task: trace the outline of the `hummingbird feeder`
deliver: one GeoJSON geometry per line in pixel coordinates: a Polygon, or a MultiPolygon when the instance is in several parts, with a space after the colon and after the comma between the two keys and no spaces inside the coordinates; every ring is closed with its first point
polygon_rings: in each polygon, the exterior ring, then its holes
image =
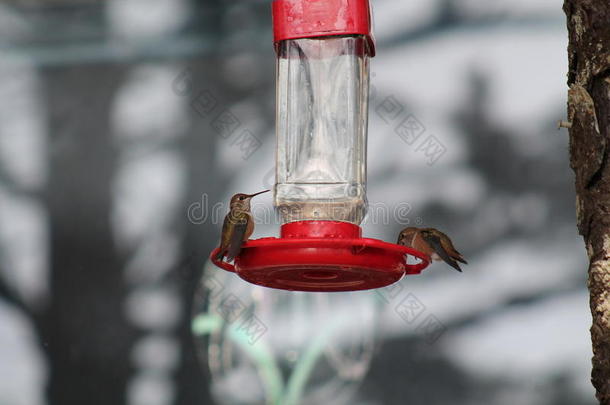
{"type": "Polygon", "coordinates": [[[282,222],[279,238],[271,237],[246,241],[233,264],[215,258],[217,251],[212,252],[211,258],[217,266],[235,273],[245,280],[258,285],[287,290],[327,292],[361,290],[384,287],[397,281],[406,274],[419,274],[429,263],[429,256],[411,248],[370,238],[363,238],[360,225],[366,213],[366,159],[369,76],[369,60],[375,53],[369,0],[274,0],[272,4],[274,40],[276,55],[276,182],[274,188],[274,204],[280,215],[282,222]],[[420,260],[415,264],[408,264],[409,255],[420,260]]]}

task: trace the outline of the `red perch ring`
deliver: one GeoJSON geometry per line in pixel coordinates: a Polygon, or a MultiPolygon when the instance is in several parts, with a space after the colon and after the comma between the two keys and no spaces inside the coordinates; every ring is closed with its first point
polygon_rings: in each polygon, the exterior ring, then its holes
{"type": "Polygon", "coordinates": [[[258,285],[285,290],[317,292],[333,292],[363,290],[383,287],[398,281],[404,274],[419,274],[430,262],[430,258],[423,253],[411,248],[390,243],[375,239],[361,237],[361,227],[350,223],[333,221],[301,221],[284,224],[281,228],[281,238],[270,237],[247,241],[233,264],[215,259],[218,249],[214,250],[210,256],[211,261],[222,269],[234,272],[244,280],[258,285]],[[419,259],[419,263],[407,264],[408,255],[419,259]]]}

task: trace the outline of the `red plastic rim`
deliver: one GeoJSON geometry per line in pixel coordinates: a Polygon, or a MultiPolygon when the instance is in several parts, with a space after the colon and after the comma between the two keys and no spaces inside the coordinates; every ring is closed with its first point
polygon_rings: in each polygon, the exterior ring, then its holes
{"type": "Polygon", "coordinates": [[[361,237],[361,228],[354,224],[331,221],[301,221],[282,225],[280,238],[264,238],[247,241],[233,264],[215,260],[217,248],[210,255],[211,260],[219,267],[225,270],[234,272],[248,282],[272,288],[297,291],[326,292],[365,290],[387,286],[397,281],[406,274],[419,274],[430,262],[430,257],[414,249],[374,239],[361,237]],[[419,259],[419,263],[413,264],[406,263],[409,256],[419,259]]]}

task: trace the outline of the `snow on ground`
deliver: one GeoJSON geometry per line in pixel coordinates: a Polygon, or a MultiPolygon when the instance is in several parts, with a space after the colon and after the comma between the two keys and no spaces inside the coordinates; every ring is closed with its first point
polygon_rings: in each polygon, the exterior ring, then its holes
{"type": "Polygon", "coordinates": [[[0,275],[10,285],[17,290],[30,303],[40,303],[48,292],[48,257],[46,217],[44,209],[39,201],[25,197],[18,197],[5,192],[0,188],[0,243],[3,248],[0,252],[1,263],[0,270],[0,275]]]}
{"type": "Polygon", "coordinates": [[[528,377],[543,380],[564,372],[576,389],[586,395],[592,395],[589,380],[591,350],[588,330],[591,320],[588,310],[587,293],[584,284],[584,252],[577,238],[560,237],[550,241],[531,243],[516,240],[496,247],[471,262],[463,274],[457,274],[443,264],[434,264],[418,277],[407,277],[400,281],[403,292],[385,307],[381,322],[382,334],[387,337],[404,334],[419,334],[415,324],[408,324],[399,316],[396,309],[400,299],[412,292],[425,307],[428,314],[433,314],[443,323],[474,316],[474,322],[441,337],[435,345],[448,355],[459,366],[481,378],[497,378],[522,384],[528,383],[528,377]],[[503,306],[506,302],[517,297],[533,297],[547,293],[548,297],[522,305],[503,306]],[[576,280],[582,278],[583,288],[575,290],[569,288],[576,280]],[[430,280],[429,272],[447,272],[444,276],[430,280]],[[481,318],[475,314],[487,314],[481,318]]]}
{"type": "MultiPolygon", "coordinates": [[[[0,157],[2,174],[13,183],[15,188],[30,191],[38,190],[43,186],[47,176],[45,159],[48,147],[44,125],[44,108],[38,96],[41,87],[34,66],[26,63],[10,66],[1,62],[0,67],[0,157]]],[[[46,217],[39,200],[25,195],[16,195],[0,181],[0,271],[4,271],[3,277],[31,302],[41,299],[47,292],[47,276],[46,217]]]]}
{"type": "Polygon", "coordinates": [[[542,376],[554,376],[563,371],[567,371],[571,381],[578,390],[589,395],[593,394],[589,376],[591,365],[590,359],[592,355],[588,330],[592,319],[587,311],[582,310],[588,306],[588,292],[583,288],[582,290],[548,299],[533,305],[511,308],[476,325],[451,334],[443,339],[442,350],[458,364],[480,378],[501,377],[523,382],[542,376]]]}
{"type": "Polygon", "coordinates": [[[28,321],[16,310],[10,306],[0,302],[0,405],[40,405],[44,404],[43,396],[46,377],[46,369],[42,355],[38,347],[38,339],[28,321]]]}
{"type": "Polygon", "coordinates": [[[48,146],[46,142],[44,107],[37,95],[41,88],[34,66],[27,63],[5,64],[0,57],[0,158],[7,173],[19,185],[28,189],[36,188],[43,185],[47,175],[45,157],[48,146]]]}

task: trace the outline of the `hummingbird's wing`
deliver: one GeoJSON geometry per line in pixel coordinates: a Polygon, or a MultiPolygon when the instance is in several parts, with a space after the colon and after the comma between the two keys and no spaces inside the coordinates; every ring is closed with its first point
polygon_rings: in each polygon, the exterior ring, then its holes
{"type": "Polygon", "coordinates": [[[441,237],[441,243],[445,251],[455,260],[464,264],[468,264],[467,261],[463,257],[461,253],[457,251],[452,242],[450,238],[445,234],[437,230],[436,231],[441,237]]]}
{"type": "Polygon", "coordinates": [[[230,238],[229,231],[229,225],[228,216],[229,215],[225,216],[221,233],[221,238],[220,243],[219,250],[216,256],[216,260],[222,260],[225,255],[228,248],[230,238]]]}
{"type": "Polygon", "coordinates": [[[431,232],[425,231],[421,231],[421,236],[424,240],[439,256],[445,262],[460,272],[462,271],[459,265],[450,255],[445,249],[442,244],[440,237],[431,232]]]}
{"type": "Polygon", "coordinates": [[[237,212],[230,215],[230,221],[232,230],[229,232],[230,236],[227,255],[227,260],[232,260],[239,254],[242,245],[244,241],[247,230],[250,217],[247,212],[237,212]]]}
{"type": "Polygon", "coordinates": [[[221,239],[220,244],[219,251],[216,257],[216,260],[222,260],[226,254],[228,250],[230,244],[231,234],[231,222],[230,218],[231,214],[227,214],[224,219],[221,235],[221,239]]]}

